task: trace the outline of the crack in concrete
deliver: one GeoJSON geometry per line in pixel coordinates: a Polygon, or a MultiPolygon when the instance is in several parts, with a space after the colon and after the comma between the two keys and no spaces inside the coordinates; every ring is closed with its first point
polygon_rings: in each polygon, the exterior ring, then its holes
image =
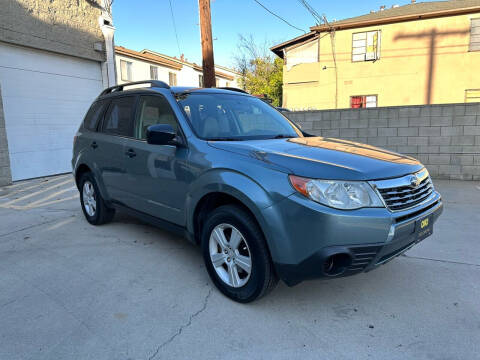
{"type": "Polygon", "coordinates": [[[414,256],[403,254],[402,256],[409,258],[423,260],[427,260],[437,262],[447,263],[463,265],[467,265],[471,266],[480,267],[480,264],[469,263],[456,261],[448,260],[435,259],[431,258],[414,256]]]}
{"type": "Polygon", "coordinates": [[[171,343],[174,339],[182,334],[183,330],[191,326],[193,319],[199,315],[206,310],[208,303],[208,302],[213,290],[210,286],[209,291],[204,300],[202,308],[195,312],[196,313],[191,314],[187,323],[179,327],[177,331],[168,339],[160,345],[158,346],[154,352],[148,359],[148,360],[152,360],[157,356],[161,349],[171,343]]]}

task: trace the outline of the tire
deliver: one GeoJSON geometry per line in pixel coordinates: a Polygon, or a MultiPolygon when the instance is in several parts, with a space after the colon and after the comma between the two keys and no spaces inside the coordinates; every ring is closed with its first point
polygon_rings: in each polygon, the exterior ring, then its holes
{"type": "Polygon", "coordinates": [[[208,216],[202,231],[201,238],[202,252],[207,270],[212,281],[221,292],[232,300],[243,303],[251,302],[265,295],[275,287],[278,281],[264,237],[254,218],[241,207],[234,205],[225,205],[216,209],[208,216]],[[248,262],[250,266],[250,272],[248,272],[248,262]],[[224,245],[220,245],[222,241],[224,245]]]}
{"type": "Polygon", "coordinates": [[[82,210],[87,221],[93,225],[101,225],[110,222],[113,218],[115,214],[115,210],[108,207],[100,194],[96,180],[91,172],[87,172],[82,175],[79,182],[80,199],[82,210]],[[88,192],[93,191],[93,194],[88,192]],[[93,202],[91,201],[93,197],[93,202]]]}

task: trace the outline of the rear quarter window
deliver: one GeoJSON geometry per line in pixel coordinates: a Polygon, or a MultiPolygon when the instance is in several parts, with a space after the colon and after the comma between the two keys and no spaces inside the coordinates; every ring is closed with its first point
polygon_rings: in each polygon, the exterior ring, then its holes
{"type": "Polygon", "coordinates": [[[134,127],[133,115],[136,97],[131,96],[114,98],[111,102],[104,119],[102,128],[103,132],[128,137],[133,137],[134,127]]]}
{"type": "Polygon", "coordinates": [[[99,122],[104,113],[107,103],[104,101],[98,101],[94,103],[93,103],[86,115],[83,124],[83,128],[92,131],[96,131],[99,122]]]}

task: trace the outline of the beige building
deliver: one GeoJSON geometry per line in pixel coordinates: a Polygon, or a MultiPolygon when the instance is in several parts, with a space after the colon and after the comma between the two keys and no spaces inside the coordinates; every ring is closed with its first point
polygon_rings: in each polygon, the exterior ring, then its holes
{"type": "Polygon", "coordinates": [[[54,1],[22,0],[0,0],[0,185],[12,181],[67,172],[71,171],[72,139],[85,113],[92,101],[104,87],[115,84],[115,71],[113,57],[113,27],[109,0],[58,0],[54,1]]]}
{"type": "MultiPolygon", "coordinates": [[[[183,58],[172,57],[146,49],[139,52],[118,46],[115,48],[117,75],[117,80],[118,84],[133,81],[150,80],[161,80],[172,86],[184,86],[203,87],[203,71],[201,66],[190,62],[183,58]]],[[[219,65],[215,65],[216,83],[216,87],[234,87],[239,88],[239,82],[240,74],[233,70],[219,65]]]]}
{"type": "Polygon", "coordinates": [[[409,4],[388,9],[384,7],[365,15],[311,27],[308,33],[275,46],[270,50],[284,59],[283,86],[283,107],[298,110],[433,104],[475,102],[480,102],[480,4],[480,0],[452,0],[409,4]]]}

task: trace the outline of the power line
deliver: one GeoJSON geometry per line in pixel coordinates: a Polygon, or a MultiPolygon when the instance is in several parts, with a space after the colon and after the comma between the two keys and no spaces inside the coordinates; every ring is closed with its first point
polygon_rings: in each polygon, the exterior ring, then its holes
{"type": "Polygon", "coordinates": [[[318,24],[320,24],[322,18],[321,17],[315,9],[305,0],[298,0],[299,3],[304,7],[305,7],[308,12],[313,16],[317,23],[318,24]]]}
{"type": "Polygon", "coordinates": [[[172,20],[175,34],[177,45],[179,53],[179,57],[182,54],[180,48],[178,35],[175,20],[172,6],[172,2],[173,1],[169,0],[171,16],[172,16],[172,20]]]}
{"type": "Polygon", "coordinates": [[[306,33],[306,31],[297,27],[293,25],[283,18],[270,10],[265,6],[257,0],[254,0],[254,1],[268,12],[282,21],[291,27],[303,32],[306,33]]]}

